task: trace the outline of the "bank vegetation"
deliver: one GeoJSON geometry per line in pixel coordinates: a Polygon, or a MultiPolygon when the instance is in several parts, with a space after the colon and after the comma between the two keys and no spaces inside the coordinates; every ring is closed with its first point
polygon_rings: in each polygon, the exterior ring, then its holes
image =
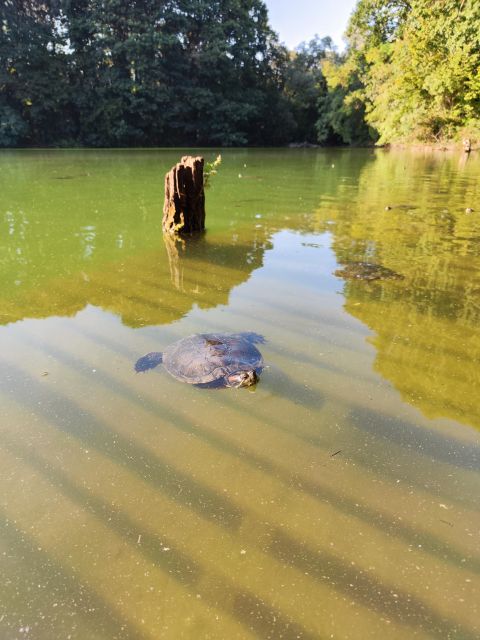
{"type": "MultiPolygon", "coordinates": [[[[317,37],[289,52],[269,26],[267,8],[260,0],[2,0],[0,11],[0,146],[84,146],[103,147],[136,146],[207,146],[282,145],[290,143],[331,144],[445,143],[465,138],[480,139],[480,3],[476,0],[359,0],[345,33],[346,49],[340,54],[329,37],[317,37]]],[[[322,32],[321,23],[312,27],[322,32]]]]}

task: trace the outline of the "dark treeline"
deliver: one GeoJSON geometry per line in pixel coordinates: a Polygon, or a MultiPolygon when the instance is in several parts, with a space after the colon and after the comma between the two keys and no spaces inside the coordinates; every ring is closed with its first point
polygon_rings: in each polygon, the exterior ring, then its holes
{"type": "Polygon", "coordinates": [[[258,0],[84,0],[3,0],[0,52],[1,65],[0,80],[1,145],[87,145],[91,146],[170,145],[277,145],[296,139],[316,140],[315,131],[320,72],[318,63],[330,45],[317,40],[292,59],[270,28],[265,4],[258,0]],[[307,99],[297,99],[301,92],[307,99]]]}
{"type": "Polygon", "coordinates": [[[475,135],[479,128],[480,3],[476,0],[410,0],[360,0],[348,26],[346,53],[338,55],[329,38],[316,38],[292,52],[283,47],[269,25],[266,6],[259,0],[0,0],[0,146],[106,146],[281,145],[292,141],[328,144],[359,144],[414,139],[431,140],[450,139],[466,128],[475,135]]]}

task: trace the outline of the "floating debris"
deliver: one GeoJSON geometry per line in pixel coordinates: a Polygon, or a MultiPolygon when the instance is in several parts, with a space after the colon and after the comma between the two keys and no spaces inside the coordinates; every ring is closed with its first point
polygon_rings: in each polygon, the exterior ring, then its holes
{"type": "Polygon", "coordinates": [[[382,280],[403,280],[404,276],[390,269],[377,264],[365,262],[352,262],[335,271],[333,275],[346,279],[355,279],[367,281],[382,280]]]}

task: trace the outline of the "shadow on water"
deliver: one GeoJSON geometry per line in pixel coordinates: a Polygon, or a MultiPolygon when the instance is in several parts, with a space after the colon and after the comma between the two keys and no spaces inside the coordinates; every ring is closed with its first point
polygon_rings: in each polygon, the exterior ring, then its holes
{"type": "Polygon", "coordinates": [[[430,430],[426,432],[423,428],[405,420],[383,415],[381,422],[381,428],[379,428],[378,413],[365,407],[355,407],[350,414],[352,420],[359,429],[373,433],[377,437],[381,437],[407,449],[413,447],[421,451],[424,456],[458,467],[472,471],[478,471],[480,460],[480,445],[470,442],[466,444],[430,430]]]}
{"type": "MultiPolygon", "coordinates": [[[[148,533],[142,527],[142,540],[140,546],[137,541],[138,525],[130,517],[71,481],[66,474],[46,463],[28,447],[24,447],[5,437],[6,448],[47,479],[56,488],[60,487],[63,494],[70,498],[83,510],[92,514],[156,566],[164,570],[175,580],[190,590],[192,594],[200,594],[204,601],[216,607],[222,608],[245,626],[264,637],[277,637],[292,640],[299,638],[307,640],[316,640],[320,636],[311,634],[300,624],[293,620],[276,608],[270,606],[254,594],[248,591],[239,589],[231,582],[227,581],[219,574],[211,575],[219,591],[223,593],[227,592],[232,595],[231,604],[223,603],[200,582],[206,572],[197,561],[175,548],[175,541],[168,539],[162,532],[148,533]],[[167,555],[163,551],[164,544],[172,545],[167,555]],[[161,534],[162,542],[158,541],[161,534]]],[[[35,549],[32,543],[30,551],[33,560],[32,565],[39,564],[45,565],[42,559],[46,554],[35,549]]],[[[96,610],[101,598],[95,594],[87,604],[96,610]]],[[[75,590],[83,592],[83,585],[77,585],[75,590]]],[[[71,585],[76,585],[75,580],[70,578],[71,585]]],[[[144,637],[139,634],[125,637],[144,637]]],[[[108,637],[115,638],[120,636],[113,634],[108,637]]]]}
{"type": "MultiPolygon", "coordinates": [[[[143,529],[141,547],[135,541],[138,526],[128,516],[74,483],[65,474],[44,461],[29,447],[24,447],[6,438],[6,448],[48,479],[54,487],[61,487],[61,491],[86,511],[91,513],[155,565],[168,572],[171,577],[186,587],[200,593],[206,602],[222,607],[242,624],[262,637],[302,638],[309,640],[321,637],[307,632],[302,626],[252,593],[238,588],[218,574],[214,577],[217,588],[232,593],[231,605],[223,605],[199,582],[204,571],[194,559],[172,547],[167,557],[161,550],[158,533],[148,533],[143,529]]],[[[441,616],[422,601],[408,593],[386,587],[376,578],[356,569],[323,549],[316,549],[293,538],[280,529],[272,527],[270,531],[270,543],[266,551],[279,561],[291,565],[341,593],[375,611],[408,626],[425,628],[436,637],[460,634],[466,640],[474,640],[476,635],[441,616]]],[[[23,533],[16,531],[12,536],[10,523],[6,518],[6,539],[10,549],[16,547],[17,555],[35,572],[40,566],[42,572],[56,564],[33,543],[26,543],[23,533]]],[[[90,610],[97,611],[102,598],[88,589],[86,602],[85,587],[63,569],[57,566],[53,571],[56,581],[61,574],[74,603],[77,598],[90,610]]],[[[103,603],[99,612],[110,626],[117,616],[103,603]]],[[[117,630],[110,637],[122,637],[117,630]]],[[[163,544],[169,540],[161,533],[163,544]]],[[[123,622],[121,631],[129,627],[123,622]]],[[[127,637],[142,637],[137,635],[127,637]]]]}
{"type": "Polygon", "coordinates": [[[138,544],[138,525],[126,514],[79,485],[72,482],[66,474],[43,461],[41,457],[36,454],[31,447],[25,447],[4,435],[2,439],[10,452],[22,460],[37,472],[41,474],[56,488],[60,488],[61,492],[81,507],[83,511],[93,514],[97,518],[106,526],[111,529],[125,541],[132,545],[151,562],[156,566],[167,572],[183,585],[191,587],[198,583],[202,570],[195,561],[176,548],[174,540],[168,539],[163,532],[149,533],[142,527],[141,545],[138,544]],[[162,551],[165,546],[170,548],[169,554],[162,551]]]}
{"type": "MultiPolygon", "coordinates": [[[[302,492],[321,502],[326,502],[344,514],[362,521],[389,536],[403,541],[409,545],[421,545],[423,551],[457,567],[461,566],[467,556],[469,570],[480,575],[480,559],[464,551],[458,551],[448,542],[439,537],[416,528],[390,515],[385,511],[379,511],[364,504],[359,504],[357,499],[348,497],[325,484],[318,481],[313,481],[299,473],[291,471],[270,459],[243,445],[241,449],[234,449],[230,452],[251,464],[253,468],[262,470],[279,479],[289,486],[302,492]]],[[[269,427],[282,430],[310,445],[321,446],[313,437],[304,436],[286,428],[282,429],[278,422],[272,423],[266,417],[265,424],[269,427]]],[[[418,445],[426,457],[434,457],[435,449],[429,449],[430,438],[426,437],[422,429],[410,424],[418,438],[423,437],[426,445],[418,445]]],[[[196,433],[218,447],[225,449],[225,440],[217,434],[212,438],[211,434],[202,434],[200,429],[196,427],[196,433]]],[[[360,466],[366,466],[364,460],[353,451],[348,454],[350,459],[360,466]]],[[[450,440],[437,435],[438,448],[443,451],[446,443],[450,440]]],[[[371,425],[378,421],[378,413],[368,411],[371,425]]],[[[242,406],[242,413],[254,418],[259,416],[242,406]]],[[[399,437],[401,446],[409,446],[409,440],[399,437]]],[[[408,424],[403,422],[396,425],[399,432],[408,424]]],[[[453,450],[458,450],[458,443],[451,441],[453,450]]],[[[457,465],[457,460],[453,461],[447,458],[446,463],[457,465]]],[[[361,421],[358,428],[364,428],[365,422],[361,421]]],[[[465,469],[471,468],[466,458],[465,469]]],[[[396,478],[399,474],[391,472],[391,477],[396,478]]],[[[374,468],[374,464],[369,462],[368,469],[374,468]]],[[[425,489],[424,484],[419,482],[419,488],[425,489]]],[[[382,466],[381,473],[385,477],[385,471],[382,466]]],[[[231,405],[235,404],[232,398],[231,405]]],[[[227,450],[232,448],[230,444],[227,450]]],[[[476,502],[472,506],[476,508],[476,502]]]]}
{"type": "Polygon", "coordinates": [[[477,634],[447,619],[434,610],[430,606],[414,596],[395,587],[395,591],[385,586],[377,579],[353,568],[326,551],[313,548],[304,543],[296,541],[281,530],[276,530],[269,551],[281,561],[292,565],[301,571],[307,571],[318,580],[360,602],[373,610],[410,627],[427,629],[436,638],[460,637],[464,640],[476,640],[477,634]]]}
{"type": "Polygon", "coordinates": [[[317,634],[308,633],[302,626],[295,621],[294,622],[260,599],[247,593],[237,593],[234,598],[233,607],[233,612],[236,617],[258,637],[266,640],[276,638],[288,640],[323,640],[324,636],[317,634]]]}
{"type": "MultiPolygon", "coordinates": [[[[53,610],[57,618],[64,617],[70,621],[65,626],[76,625],[74,616],[80,616],[89,628],[93,638],[97,636],[99,630],[106,638],[117,639],[126,639],[137,638],[146,640],[149,636],[113,610],[97,592],[78,578],[74,572],[62,566],[44,550],[27,534],[16,527],[14,522],[10,520],[4,510],[0,509],[0,533],[9,561],[13,559],[16,569],[8,574],[9,580],[2,579],[1,590],[4,594],[0,610],[9,602],[8,609],[0,618],[0,633],[3,627],[2,638],[17,638],[19,627],[30,627],[32,637],[46,627],[45,631],[51,634],[52,614],[44,616],[43,621],[38,621],[39,627],[33,626],[30,612],[35,601],[37,611],[52,612],[52,605],[61,604],[53,610]],[[22,597],[28,601],[28,605],[17,603],[22,597]],[[22,613],[13,613],[17,606],[22,613]]],[[[7,563],[4,558],[2,562],[4,568],[7,563]]],[[[24,635],[29,638],[28,632],[24,635]]]]}
{"type": "Polygon", "coordinates": [[[239,526],[242,515],[240,510],[232,505],[225,497],[202,485],[180,471],[174,469],[160,458],[158,454],[154,454],[138,444],[115,431],[75,402],[61,394],[50,389],[46,398],[45,388],[31,376],[26,376],[25,372],[11,365],[10,370],[12,374],[28,380],[29,393],[22,403],[37,414],[43,415],[53,427],[62,432],[72,435],[82,443],[93,448],[122,467],[129,469],[143,480],[160,489],[172,499],[195,511],[200,515],[217,523],[225,528],[235,530],[239,526]],[[60,418],[60,416],[71,416],[69,421],[60,418]]]}
{"type": "MultiPolygon", "coordinates": [[[[386,534],[403,541],[408,545],[421,544],[423,551],[457,567],[462,565],[466,552],[460,552],[442,538],[415,528],[382,511],[359,503],[354,497],[350,498],[319,481],[313,481],[259,453],[247,445],[239,446],[220,434],[193,424],[178,412],[167,406],[145,397],[140,400],[134,392],[125,385],[104,372],[97,372],[97,380],[102,382],[114,395],[126,399],[133,405],[154,415],[159,415],[178,431],[189,435],[193,434],[215,449],[249,464],[254,469],[262,471],[319,501],[326,502],[345,515],[358,519],[386,534]]],[[[124,438],[105,426],[101,428],[110,434],[112,447],[103,445],[97,449],[122,465],[128,460],[128,466],[137,471],[148,469],[139,476],[163,489],[168,496],[228,529],[238,529],[244,514],[224,497],[192,480],[138,445],[126,443],[124,438]],[[116,449],[123,439],[125,454],[120,454],[116,449]],[[197,497],[198,503],[190,501],[193,496],[197,497]],[[136,452],[140,452],[140,461],[136,457],[136,452]],[[210,498],[202,497],[205,491],[210,498]]],[[[417,439],[423,438],[422,453],[430,458],[436,456],[436,448],[429,450],[432,433],[427,436],[421,428],[403,422],[390,432],[393,438],[398,435],[400,446],[408,446],[413,438],[404,437],[400,435],[407,425],[414,432],[417,439]]],[[[274,430],[279,430],[310,445],[320,446],[314,438],[297,433],[290,424],[281,425],[278,421],[273,422],[264,416],[265,425],[274,430]]],[[[77,369],[84,363],[60,349],[49,346],[48,352],[70,367],[77,369]]],[[[229,406],[229,411],[237,411],[234,394],[226,390],[210,392],[222,396],[219,406],[229,406]]],[[[357,426],[362,429],[366,425],[377,423],[378,413],[369,412],[357,426]]],[[[470,469],[472,459],[469,453],[464,461],[456,459],[453,463],[447,456],[445,462],[470,469]]],[[[480,560],[470,555],[468,567],[471,571],[480,574],[480,560]]],[[[258,420],[258,412],[243,405],[241,414],[258,420]]],[[[442,455],[448,438],[438,436],[435,440],[442,455]]],[[[45,349],[45,345],[40,344],[29,335],[26,340],[39,349],[45,349]]],[[[364,466],[365,462],[353,452],[348,455],[358,464],[364,466]]],[[[452,441],[451,445],[454,450],[458,450],[458,442],[452,441]]],[[[54,404],[63,403],[63,397],[58,396],[54,404]]],[[[84,418],[89,414],[79,407],[84,418]]],[[[99,422],[93,416],[87,422],[99,422]]],[[[39,397],[41,386],[36,381],[39,397]]],[[[65,399],[66,404],[73,404],[71,400],[65,399]]],[[[210,393],[200,389],[198,393],[210,393]]],[[[92,446],[91,437],[87,443],[92,446]]],[[[49,412],[44,413],[50,419],[49,412]]],[[[385,475],[383,467],[380,472],[385,475]]]]}

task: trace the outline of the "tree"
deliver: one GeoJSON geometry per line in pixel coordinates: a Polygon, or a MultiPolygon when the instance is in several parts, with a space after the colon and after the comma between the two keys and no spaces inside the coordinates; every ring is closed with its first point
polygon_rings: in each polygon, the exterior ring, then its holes
{"type": "Polygon", "coordinates": [[[319,142],[336,143],[340,142],[353,145],[371,144],[377,137],[374,131],[365,123],[365,97],[364,86],[360,78],[360,70],[363,65],[362,57],[352,51],[345,56],[329,55],[324,62],[322,67],[328,88],[328,92],[321,96],[318,103],[319,115],[316,125],[317,137],[319,142]]]}
{"type": "Polygon", "coordinates": [[[17,144],[21,143],[39,145],[48,143],[52,132],[60,138],[71,136],[73,132],[71,117],[71,95],[69,89],[67,64],[58,5],[54,0],[40,3],[27,0],[7,0],[2,4],[0,40],[0,145],[17,144]]]}
{"type": "Polygon", "coordinates": [[[427,141],[439,141],[452,139],[469,129],[472,136],[480,134],[480,5],[473,0],[466,0],[460,3],[451,0],[431,2],[415,0],[399,39],[366,54],[371,68],[366,82],[370,105],[366,119],[380,132],[380,142],[417,139],[427,141]]]}
{"type": "Polygon", "coordinates": [[[165,71],[164,50],[169,38],[165,32],[164,3],[156,0],[134,0],[128,3],[121,0],[68,0],[63,3],[71,52],[71,79],[76,101],[78,129],[78,137],[82,143],[93,146],[146,145],[159,144],[163,138],[168,109],[173,97],[168,90],[165,71]]]}
{"type": "MultiPolygon", "coordinates": [[[[409,0],[360,0],[352,17],[347,31],[348,49],[344,59],[324,68],[329,86],[333,91],[332,102],[337,101],[332,110],[331,122],[338,120],[338,114],[346,113],[351,105],[356,103],[366,122],[377,133],[380,143],[400,141],[436,141],[447,140],[466,134],[475,137],[480,137],[480,6],[476,0],[409,0]]],[[[320,117],[319,132],[324,131],[324,123],[320,117]]]]}
{"type": "Polygon", "coordinates": [[[328,37],[321,39],[316,35],[310,42],[301,44],[290,56],[288,63],[285,67],[284,76],[284,94],[288,100],[294,124],[292,134],[296,141],[317,142],[317,135],[315,126],[318,115],[318,101],[325,96],[327,92],[326,80],[322,71],[322,63],[326,56],[333,51],[333,41],[328,37]]]}
{"type": "Polygon", "coordinates": [[[174,36],[166,54],[168,71],[178,94],[175,101],[176,107],[174,120],[181,128],[180,135],[184,142],[186,137],[196,144],[221,144],[270,143],[280,127],[279,117],[282,112],[279,79],[275,66],[281,63],[282,54],[275,36],[269,26],[266,8],[262,0],[219,0],[212,2],[205,0],[180,0],[174,9],[170,9],[164,26],[174,36]]]}
{"type": "Polygon", "coordinates": [[[88,0],[4,0],[2,11],[0,90],[0,144],[85,144],[91,146],[272,144],[286,141],[289,103],[281,93],[286,55],[269,26],[267,10],[262,0],[88,0]]]}

